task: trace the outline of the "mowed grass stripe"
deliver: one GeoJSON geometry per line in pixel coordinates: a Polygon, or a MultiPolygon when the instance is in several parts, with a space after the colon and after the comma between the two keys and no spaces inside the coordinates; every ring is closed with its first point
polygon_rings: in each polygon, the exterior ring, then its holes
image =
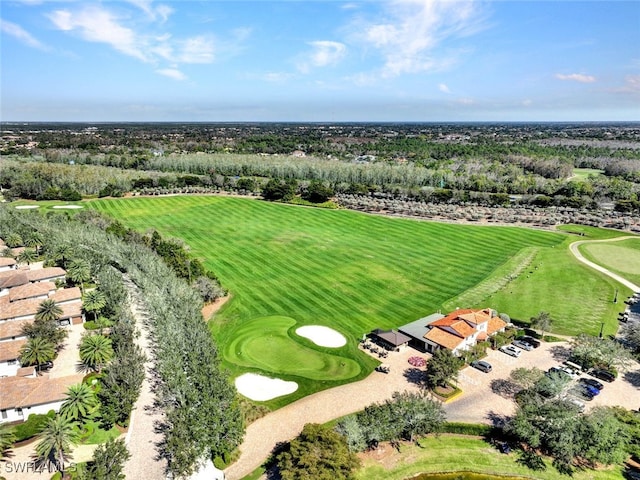
{"type": "MultiPolygon", "coordinates": [[[[535,246],[548,247],[559,244],[564,238],[558,234],[513,228],[450,225],[368,215],[356,212],[304,208],[236,198],[207,196],[140,198],[93,201],[90,205],[109,213],[127,225],[142,231],[155,227],[164,235],[184,238],[195,256],[203,259],[207,267],[216,273],[234,297],[215,318],[210,328],[222,347],[233,339],[234,331],[244,323],[254,318],[281,315],[295,319],[298,325],[317,324],[333,327],[354,340],[375,327],[396,327],[442,308],[443,303],[477,284],[524,247],[535,246]]],[[[354,344],[345,348],[350,358],[362,358],[354,344]]],[[[233,359],[224,359],[233,371],[233,359]]]]}

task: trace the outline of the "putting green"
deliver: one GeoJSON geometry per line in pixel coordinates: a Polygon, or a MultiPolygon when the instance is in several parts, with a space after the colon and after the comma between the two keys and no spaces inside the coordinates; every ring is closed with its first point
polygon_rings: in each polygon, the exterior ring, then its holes
{"type": "Polygon", "coordinates": [[[226,360],[240,366],[283,374],[303,377],[312,380],[344,380],[355,377],[361,372],[361,366],[356,362],[349,358],[316,350],[300,343],[298,339],[289,333],[290,329],[297,324],[293,318],[281,316],[256,317],[239,325],[228,335],[232,340],[225,345],[222,352],[226,360]]]}
{"type": "Polygon", "coordinates": [[[640,283],[640,239],[630,239],[617,242],[590,243],[580,246],[580,250],[584,254],[591,260],[619,274],[635,283],[640,283]]]}

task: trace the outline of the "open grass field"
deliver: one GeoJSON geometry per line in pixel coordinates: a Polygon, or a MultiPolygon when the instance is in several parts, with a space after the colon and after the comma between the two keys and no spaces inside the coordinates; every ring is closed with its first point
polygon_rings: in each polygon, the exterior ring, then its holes
{"type": "Polygon", "coordinates": [[[577,181],[584,180],[592,176],[600,176],[605,172],[599,169],[581,168],[573,168],[573,179],[577,181]]]}
{"type": "MultiPolygon", "coordinates": [[[[534,471],[518,463],[515,453],[505,455],[500,453],[483,439],[456,435],[442,435],[438,437],[429,436],[419,441],[419,446],[403,444],[400,453],[393,453],[381,462],[365,457],[363,468],[358,471],[356,477],[363,480],[403,480],[411,478],[421,473],[459,471],[470,471],[495,475],[516,476],[539,480],[547,480],[564,478],[547,460],[545,471],[534,471]]],[[[576,471],[570,478],[577,480],[611,480],[623,478],[621,466],[605,469],[576,471]]]]}
{"type": "Polygon", "coordinates": [[[626,278],[635,284],[640,285],[640,237],[637,239],[622,240],[617,242],[609,242],[585,244],[579,247],[582,254],[590,260],[626,278]]]}
{"type": "Polygon", "coordinates": [[[178,196],[89,201],[86,205],[105,212],[140,231],[155,228],[164,235],[182,238],[234,295],[209,324],[221,350],[224,363],[234,375],[250,371],[299,382],[300,389],[285,400],[275,400],[268,404],[275,407],[317,390],[364,377],[375,365],[375,361],[357,350],[357,340],[374,328],[393,328],[429,314],[459,300],[471,303],[459,307],[490,306],[517,318],[527,319],[541,310],[550,311],[557,319],[558,333],[596,332],[608,314],[615,325],[615,313],[602,304],[614,291],[614,283],[575,261],[566,247],[570,239],[566,235],[523,228],[456,225],[367,215],[351,211],[308,208],[246,199],[210,196],[178,196]],[[326,325],[348,337],[347,345],[337,349],[319,347],[293,332],[301,325],[326,325]],[[505,275],[518,277],[504,282],[505,275]]]}

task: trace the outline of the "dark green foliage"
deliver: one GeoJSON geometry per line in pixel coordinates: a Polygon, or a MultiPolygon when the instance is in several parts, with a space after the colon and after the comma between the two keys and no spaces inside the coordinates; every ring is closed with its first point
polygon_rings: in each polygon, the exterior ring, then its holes
{"type": "Polygon", "coordinates": [[[25,422],[16,425],[14,432],[17,442],[19,442],[33,437],[39,433],[44,427],[49,419],[55,418],[56,412],[52,410],[45,414],[31,414],[25,422]]]}
{"type": "Polygon", "coordinates": [[[297,188],[297,182],[293,180],[284,181],[276,179],[270,179],[262,188],[262,195],[264,199],[272,201],[279,200],[288,201],[295,195],[297,188]]]}
{"type": "Polygon", "coordinates": [[[633,456],[636,461],[640,461],[640,411],[636,410],[636,411],[627,410],[621,407],[612,407],[611,409],[618,420],[620,422],[626,426],[627,430],[627,437],[628,439],[627,446],[629,453],[633,456]]]}
{"type": "Polygon", "coordinates": [[[324,185],[323,182],[317,180],[313,180],[302,194],[302,198],[313,203],[322,203],[327,201],[331,197],[336,193],[333,188],[324,185]]]}
{"type": "Polygon", "coordinates": [[[381,404],[374,404],[367,407],[361,412],[347,417],[337,424],[337,431],[346,437],[349,448],[355,451],[361,451],[372,445],[382,441],[414,440],[415,437],[438,431],[445,419],[445,413],[440,403],[418,394],[396,392],[391,399],[381,404]]]}
{"type": "Polygon", "coordinates": [[[316,424],[306,424],[298,437],[290,442],[287,448],[277,456],[276,461],[282,480],[349,480],[355,478],[353,472],[360,466],[360,462],[356,455],[348,449],[345,438],[331,428],[316,424]]]}
{"type": "Polygon", "coordinates": [[[244,191],[252,192],[256,189],[257,185],[256,181],[255,180],[251,178],[243,177],[238,180],[236,184],[237,188],[241,190],[246,190],[244,191]]]}
{"type": "Polygon", "coordinates": [[[425,375],[427,383],[430,387],[445,386],[448,382],[457,378],[458,372],[463,364],[463,360],[453,355],[451,351],[447,349],[442,348],[437,350],[427,364],[425,375]]]}
{"type": "Polygon", "coordinates": [[[88,477],[92,480],[124,480],[125,476],[123,472],[124,465],[130,457],[130,453],[122,439],[109,439],[106,443],[98,446],[94,453],[93,460],[87,464],[86,470],[88,477]]]}
{"type": "Polygon", "coordinates": [[[475,436],[487,436],[494,431],[492,426],[481,424],[474,424],[454,422],[443,422],[439,431],[442,433],[448,433],[475,436]]]}

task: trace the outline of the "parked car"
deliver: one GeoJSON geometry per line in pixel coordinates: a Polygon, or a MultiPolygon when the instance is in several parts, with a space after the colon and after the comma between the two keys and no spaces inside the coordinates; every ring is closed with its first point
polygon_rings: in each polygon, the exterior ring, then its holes
{"type": "Polygon", "coordinates": [[[578,408],[580,412],[584,412],[585,408],[585,403],[573,397],[567,397],[566,400],[574,405],[578,408]]]}
{"type": "Polygon", "coordinates": [[[518,358],[521,354],[521,350],[520,350],[512,345],[507,345],[499,348],[500,351],[506,354],[518,358]]]}
{"type": "Polygon", "coordinates": [[[492,368],[491,364],[485,361],[479,360],[474,360],[476,361],[472,361],[470,365],[475,368],[485,373],[487,373],[491,372],[492,368]]]}
{"type": "Polygon", "coordinates": [[[593,369],[590,373],[592,376],[610,383],[614,381],[616,376],[612,373],[608,371],[600,369],[593,369]]]}
{"type": "Polygon", "coordinates": [[[535,348],[536,348],[540,347],[541,343],[540,341],[530,336],[522,336],[521,339],[535,348]]]}
{"type": "Polygon", "coordinates": [[[554,373],[558,374],[561,376],[568,378],[572,378],[570,374],[564,369],[560,367],[552,367],[547,371],[547,376],[554,373]]]}
{"type": "Polygon", "coordinates": [[[580,382],[584,384],[586,384],[596,388],[596,389],[601,390],[604,388],[604,385],[600,382],[594,379],[590,378],[580,378],[580,382]]]}
{"type": "Polygon", "coordinates": [[[576,384],[570,391],[571,394],[581,400],[592,401],[595,395],[593,395],[590,391],[585,389],[585,385],[581,384],[576,384]]]}
{"type": "Polygon", "coordinates": [[[527,351],[531,351],[534,347],[530,344],[529,343],[522,340],[515,340],[512,342],[512,346],[513,345],[527,351]]]}
{"type": "Polygon", "coordinates": [[[590,385],[582,383],[579,383],[580,387],[585,391],[589,392],[592,396],[596,396],[599,395],[600,391],[599,389],[590,385]]]}

